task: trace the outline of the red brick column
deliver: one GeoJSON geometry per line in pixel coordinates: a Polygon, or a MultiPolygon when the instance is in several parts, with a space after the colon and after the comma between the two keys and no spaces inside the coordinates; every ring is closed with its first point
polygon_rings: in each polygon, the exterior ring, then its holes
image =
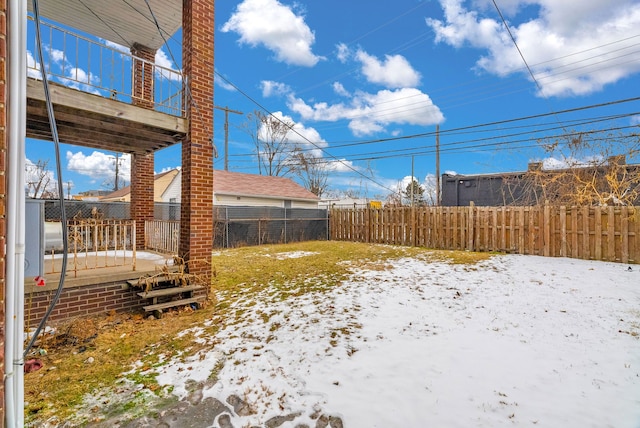
{"type": "MultiPolygon", "coordinates": [[[[131,188],[130,214],[132,219],[136,221],[136,246],[139,250],[144,248],[144,224],[146,220],[153,220],[154,216],[154,153],[134,153],[131,159],[131,188]]],[[[150,109],[154,109],[154,92],[153,85],[154,81],[153,66],[155,59],[155,50],[136,44],[131,49],[131,54],[142,60],[134,59],[133,92],[132,104],[150,109]]]]}
{"type": "Polygon", "coordinates": [[[132,219],[136,221],[136,249],[144,249],[144,237],[145,239],[144,227],[145,221],[154,219],[154,153],[149,154],[132,154],[131,159],[131,186],[130,215],[132,219]]]}
{"type": "Polygon", "coordinates": [[[183,38],[183,68],[184,78],[183,85],[190,89],[184,91],[186,115],[188,122],[188,130],[186,138],[182,145],[182,181],[180,243],[179,251],[181,256],[190,261],[189,272],[201,275],[205,281],[210,282],[211,276],[211,253],[213,245],[213,157],[212,138],[213,134],[214,30],[214,0],[183,0],[182,22],[183,38]]]}
{"type": "MultiPolygon", "coordinates": [[[[6,182],[5,178],[6,164],[7,134],[6,124],[8,117],[8,113],[6,104],[7,46],[7,27],[6,22],[7,4],[6,0],[0,0],[0,301],[0,377],[4,380],[5,368],[5,358],[4,354],[5,340],[5,301],[6,255],[5,251],[6,243],[6,182]]],[[[4,404],[5,400],[4,387],[4,381],[0,383],[0,427],[4,426],[5,414],[4,404]]]]}

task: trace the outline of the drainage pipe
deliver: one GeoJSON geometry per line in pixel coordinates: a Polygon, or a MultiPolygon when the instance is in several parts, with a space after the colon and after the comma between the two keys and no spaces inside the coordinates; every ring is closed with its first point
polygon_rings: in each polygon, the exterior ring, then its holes
{"type": "Polygon", "coordinates": [[[7,39],[9,43],[7,51],[7,94],[8,130],[6,192],[7,203],[6,218],[6,232],[5,315],[5,420],[7,428],[22,427],[24,423],[24,374],[23,370],[24,316],[24,279],[25,233],[24,215],[25,211],[25,176],[26,100],[26,30],[27,8],[26,0],[7,1],[7,39]]]}

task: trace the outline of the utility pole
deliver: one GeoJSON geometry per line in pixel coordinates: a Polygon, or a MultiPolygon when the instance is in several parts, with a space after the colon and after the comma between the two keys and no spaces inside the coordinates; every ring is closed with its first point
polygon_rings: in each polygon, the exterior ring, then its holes
{"type": "Polygon", "coordinates": [[[214,106],[215,109],[219,109],[225,112],[225,122],[224,126],[225,136],[224,144],[225,142],[224,165],[224,170],[228,172],[228,137],[229,133],[228,124],[229,126],[228,119],[228,114],[229,112],[237,114],[243,114],[242,112],[234,110],[229,109],[227,106],[223,107],[218,106],[214,106]]]}
{"type": "Polygon", "coordinates": [[[67,181],[67,199],[71,200],[71,196],[70,194],[72,182],[71,181],[67,181]]]}
{"type": "Polygon", "coordinates": [[[436,206],[441,206],[440,183],[440,155],[439,132],[439,126],[437,123],[436,128],[436,206]]]}
{"type": "Polygon", "coordinates": [[[414,156],[412,156],[411,159],[411,184],[410,182],[411,188],[410,194],[411,200],[411,207],[415,206],[414,205],[414,181],[415,183],[414,174],[414,156]]]}
{"type": "Polygon", "coordinates": [[[115,191],[119,190],[119,153],[116,152],[115,159],[115,182],[114,189],[115,191]]]}

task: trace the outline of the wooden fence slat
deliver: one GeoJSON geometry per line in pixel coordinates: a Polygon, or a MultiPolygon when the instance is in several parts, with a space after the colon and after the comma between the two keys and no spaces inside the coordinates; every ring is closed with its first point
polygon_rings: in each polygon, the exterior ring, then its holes
{"type": "Polygon", "coordinates": [[[560,217],[560,257],[567,257],[567,239],[566,216],[566,206],[560,206],[559,219],[560,217]]]}
{"type": "Polygon", "coordinates": [[[601,207],[597,206],[594,210],[595,224],[594,230],[595,234],[594,245],[594,256],[596,260],[602,260],[602,220],[601,207]]]}
{"type": "Polygon", "coordinates": [[[629,215],[627,206],[622,206],[620,211],[621,223],[621,232],[620,230],[621,238],[621,263],[629,263],[629,215]]]}
{"type": "Polygon", "coordinates": [[[616,242],[615,235],[615,212],[613,206],[609,206],[607,210],[607,218],[608,222],[607,225],[607,244],[608,260],[612,261],[616,261],[615,242],[616,242]]]}
{"type": "MultiPolygon", "coordinates": [[[[640,218],[636,215],[638,207],[554,207],[550,205],[527,207],[477,207],[472,204],[467,207],[385,207],[377,209],[332,209],[329,235],[332,239],[405,245],[424,246],[436,249],[450,249],[480,251],[504,251],[529,254],[627,262],[638,262],[640,258],[640,246],[636,234],[639,229],[640,218]]],[[[88,234],[78,229],[76,235],[90,238],[88,242],[75,240],[74,245],[100,247],[109,243],[132,239],[131,232],[105,222],[101,232],[88,234]]],[[[176,235],[164,225],[157,224],[158,234],[163,237],[176,235]]],[[[145,231],[145,246],[152,234],[145,231]]],[[[170,246],[172,242],[163,242],[161,246],[170,246]]]]}

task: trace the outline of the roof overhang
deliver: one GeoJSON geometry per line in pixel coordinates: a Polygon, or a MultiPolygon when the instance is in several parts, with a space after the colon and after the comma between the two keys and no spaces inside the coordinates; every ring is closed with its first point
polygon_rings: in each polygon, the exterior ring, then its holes
{"type": "MultiPolygon", "coordinates": [[[[159,49],[164,43],[164,39],[172,36],[182,26],[182,0],[154,0],[150,1],[140,0],[39,0],[39,12],[42,17],[118,44],[130,47],[137,43],[155,50],[159,49]],[[155,23],[157,20],[162,36],[155,23]]],[[[30,0],[28,4],[29,11],[33,12],[30,0]]]]}
{"type": "MultiPolygon", "coordinates": [[[[124,103],[49,82],[51,99],[53,104],[59,138],[62,143],[126,153],[149,153],[182,141],[186,135],[186,119],[124,103]]],[[[27,78],[27,137],[52,141],[42,81],[27,78]]]]}

